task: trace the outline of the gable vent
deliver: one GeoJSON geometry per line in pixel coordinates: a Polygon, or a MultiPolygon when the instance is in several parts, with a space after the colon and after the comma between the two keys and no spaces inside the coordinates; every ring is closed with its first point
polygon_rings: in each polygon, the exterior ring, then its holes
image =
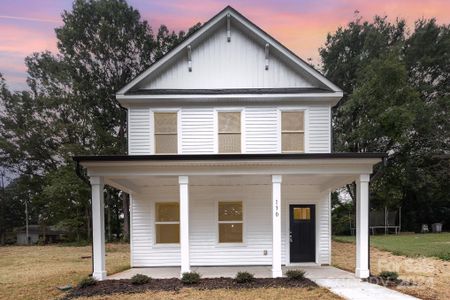
{"type": "Polygon", "coordinates": [[[192,61],[191,50],[192,52],[191,47],[191,45],[188,45],[187,48],[187,52],[188,64],[188,68],[189,72],[192,72],[192,61]]]}
{"type": "Polygon", "coordinates": [[[231,15],[229,14],[227,14],[227,42],[230,42],[231,40],[231,32],[230,23],[231,15]]]}

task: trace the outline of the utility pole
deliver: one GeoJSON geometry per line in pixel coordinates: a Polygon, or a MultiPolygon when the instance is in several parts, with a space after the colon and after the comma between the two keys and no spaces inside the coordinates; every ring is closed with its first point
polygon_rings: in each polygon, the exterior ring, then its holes
{"type": "Polygon", "coordinates": [[[28,201],[31,200],[31,184],[33,176],[31,173],[30,178],[30,184],[29,188],[30,188],[28,195],[28,199],[25,199],[25,208],[26,222],[25,226],[26,228],[26,243],[28,246],[29,242],[29,223],[28,206],[28,201]]]}
{"type": "Polygon", "coordinates": [[[28,219],[28,201],[26,198],[25,203],[25,207],[26,223],[26,243],[28,246],[29,242],[29,233],[28,226],[29,228],[28,219]]]}
{"type": "MultiPolygon", "coordinates": [[[[2,191],[2,197],[0,203],[0,209],[3,215],[6,199],[6,196],[4,182],[4,180],[5,172],[3,168],[0,173],[1,177],[2,191]]],[[[3,245],[4,245],[5,239],[5,232],[0,232],[0,244],[3,245]]]]}

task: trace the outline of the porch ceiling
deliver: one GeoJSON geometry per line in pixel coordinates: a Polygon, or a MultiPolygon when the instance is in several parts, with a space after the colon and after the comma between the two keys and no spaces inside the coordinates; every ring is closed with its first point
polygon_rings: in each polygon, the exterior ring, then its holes
{"type": "MultiPolygon", "coordinates": [[[[130,193],[142,193],[156,187],[165,186],[169,186],[178,187],[178,176],[140,176],[118,177],[105,177],[105,183],[114,187],[130,193]]],[[[270,175],[218,175],[216,176],[190,176],[189,181],[189,186],[231,186],[268,185],[272,185],[272,179],[270,175]]],[[[317,190],[321,190],[335,189],[340,187],[355,180],[355,175],[338,175],[317,174],[313,175],[283,175],[282,186],[294,185],[301,186],[314,186],[317,190]]]]}
{"type": "Polygon", "coordinates": [[[101,177],[105,179],[105,183],[129,193],[138,193],[150,189],[154,186],[178,186],[178,176],[189,176],[189,186],[205,186],[266,185],[271,184],[271,175],[283,175],[283,185],[302,185],[315,186],[320,190],[335,189],[353,181],[361,174],[371,174],[373,166],[382,160],[383,154],[375,153],[329,153],[327,154],[248,154],[226,155],[161,155],[139,156],[126,156],[74,157],[75,161],[85,167],[90,177],[101,177]]]}

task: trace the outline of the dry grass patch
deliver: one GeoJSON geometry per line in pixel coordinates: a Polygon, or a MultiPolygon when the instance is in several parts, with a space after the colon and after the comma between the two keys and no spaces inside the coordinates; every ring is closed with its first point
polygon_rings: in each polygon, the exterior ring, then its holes
{"type": "MultiPolygon", "coordinates": [[[[411,258],[397,255],[371,247],[371,273],[378,274],[382,271],[395,271],[400,275],[399,278],[403,280],[410,280],[418,284],[415,286],[407,286],[395,288],[401,292],[415,296],[424,299],[440,299],[445,300],[450,299],[450,262],[428,257],[421,257],[411,258]]],[[[353,272],[355,268],[355,245],[351,243],[344,243],[333,241],[332,260],[334,266],[353,272]]]]}
{"type": "MultiPolygon", "coordinates": [[[[0,247],[0,299],[48,299],[63,294],[54,287],[69,284],[75,285],[77,282],[91,273],[91,258],[82,259],[81,256],[91,256],[91,247],[71,247],[50,245],[52,246],[14,246],[0,247]]],[[[129,268],[129,244],[108,244],[106,248],[106,267],[109,274],[115,273],[129,268]]]]}
{"type": "Polygon", "coordinates": [[[205,290],[201,291],[189,288],[185,288],[176,292],[149,292],[133,294],[118,294],[107,296],[100,296],[84,298],[77,298],[77,300],[103,300],[112,299],[116,300],[153,299],[159,300],[168,299],[218,300],[229,299],[250,300],[269,299],[319,299],[328,300],[343,299],[338,296],[330,292],[326,289],[316,287],[318,288],[262,288],[258,289],[228,290],[223,289],[215,290],[205,290]]]}

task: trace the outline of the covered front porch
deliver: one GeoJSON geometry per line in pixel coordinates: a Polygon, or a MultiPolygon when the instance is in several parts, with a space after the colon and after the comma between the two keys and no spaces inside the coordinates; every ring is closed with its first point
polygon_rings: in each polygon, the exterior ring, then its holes
{"type": "Polygon", "coordinates": [[[107,279],[105,268],[103,191],[105,183],[126,192],[132,196],[131,213],[131,270],[158,270],[150,267],[176,267],[165,269],[171,277],[186,272],[198,270],[205,276],[220,269],[238,265],[247,271],[252,268],[264,277],[282,277],[284,268],[297,265],[292,258],[292,219],[290,211],[292,206],[310,205],[316,207],[311,213],[314,217],[314,255],[310,263],[315,266],[331,264],[331,222],[330,191],[354,181],[357,185],[357,239],[356,276],[362,278],[369,277],[368,254],[368,187],[373,165],[381,160],[380,154],[355,154],[315,154],[223,155],[132,156],[112,157],[79,157],[75,158],[87,171],[92,187],[94,277],[100,280],[107,279]],[[223,245],[217,242],[217,198],[230,200],[243,199],[243,240],[241,244],[223,245]],[[150,231],[155,230],[154,207],[156,201],[170,201],[179,202],[179,243],[171,245],[159,245],[150,231]]]}

